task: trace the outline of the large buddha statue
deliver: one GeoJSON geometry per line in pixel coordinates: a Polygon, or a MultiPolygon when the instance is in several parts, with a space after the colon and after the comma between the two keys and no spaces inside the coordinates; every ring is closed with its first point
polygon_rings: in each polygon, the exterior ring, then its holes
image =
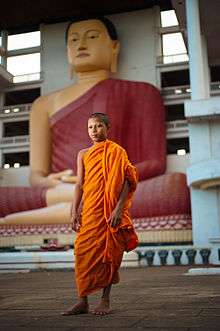
{"type": "Polygon", "coordinates": [[[151,217],[159,215],[182,214],[189,214],[189,196],[184,174],[164,174],[166,166],[165,126],[164,109],[159,91],[152,84],[110,78],[111,72],[117,72],[117,61],[120,47],[116,31],[112,23],[105,18],[74,21],[69,25],[66,33],[68,58],[70,69],[76,76],[76,83],[65,88],[38,98],[33,104],[30,117],[30,179],[31,187],[0,188],[1,224],[37,224],[66,223],[70,222],[70,211],[76,173],[76,157],[79,150],[90,145],[87,135],[87,120],[90,114],[94,112],[108,113],[111,125],[108,138],[123,146],[127,151],[131,162],[136,165],[139,173],[139,182],[132,209],[132,217],[137,218],[151,217]]]}

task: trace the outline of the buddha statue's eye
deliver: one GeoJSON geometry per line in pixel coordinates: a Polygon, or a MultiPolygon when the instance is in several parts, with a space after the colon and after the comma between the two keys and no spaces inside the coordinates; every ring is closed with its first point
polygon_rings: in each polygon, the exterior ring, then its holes
{"type": "Polygon", "coordinates": [[[79,36],[76,34],[72,34],[70,38],[71,41],[73,42],[77,42],[79,40],[79,36]]]}
{"type": "Polygon", "coordinates": [[[90,30],[92,31],[88,31],[86,35],[88,39],[95,39],[99,37],[99,32],[94,30],[90,30]]]}

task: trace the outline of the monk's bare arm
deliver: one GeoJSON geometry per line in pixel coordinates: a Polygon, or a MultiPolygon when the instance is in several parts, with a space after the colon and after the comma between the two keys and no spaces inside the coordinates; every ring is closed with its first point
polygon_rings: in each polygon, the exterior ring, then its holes
{"type": "Polygon", "coordinates": [[[130,185],[128,180],[126,178],[125,180],[122,189],[121,193],[120,194],[119,199],[115,208],[111,215],[110,219],[110,223],[113,228],[119,224],[120,224],[122,214],[123,210],[128,194],[130,190],[130,185]]]}
{"type": "Polygon", "coordinates": [[[82,150],[78,153],[77,160],[77,181],[75,186],[71,213],[72,211],[72,215],[76,215],[78,213],[78,209],[81,201],[83,192],[84,174],[84,167],[83,158],[85,151],[86,150],[82,150]]]}
{"type": "Polygon", "coordinates": [[[72,204],[71,213],[71,217],[72,229],[77,232],[79,231],[81,223],[81,216],[79,210],[80,205],[83,193],[84,173],[84,168],[83,157],[85,153],[86,150],[82,150],[78,153],[77,162],[77,181],[74,190],[73,200],[72,204]]]}

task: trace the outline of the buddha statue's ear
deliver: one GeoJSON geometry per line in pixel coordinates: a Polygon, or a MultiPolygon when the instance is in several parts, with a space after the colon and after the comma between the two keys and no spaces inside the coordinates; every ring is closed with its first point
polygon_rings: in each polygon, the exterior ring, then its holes
{"type": "Polygon", "coordinates": [[[68,67],[68,75],[70,79],[71,80],[72,80],[75,74],[74,66],[70,63],[68,67]]]}
{"type": "Polygon", "coordinates": [[[116,73],[117,72],[118,56],[120,49],[120,44],[118,40],[114,40],[113,42],[112,40],[112,53],[111,64],[110,69],[112,73],[116,73]]]}
{"type": "Polygon", "coordinates": [[[70,53],[70,50],[67,44],[67,52],[68,64],[69,62],[68,67],[68,76],[70,79],[71,80],[72,80],[75,74],[74,66],[73,66],[70,53]]]}

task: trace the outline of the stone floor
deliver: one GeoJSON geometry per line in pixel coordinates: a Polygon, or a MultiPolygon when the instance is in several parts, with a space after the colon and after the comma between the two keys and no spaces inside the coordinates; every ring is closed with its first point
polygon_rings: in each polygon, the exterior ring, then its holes
{"type": "MultiPolygon", "coordinates": [[[[81,330],[130,330],[185,331],[220,330],[220,275],[204,276],[193,276],[185,275],[189,267],[185,266],[167,266],[163,267],[149,267],[121,269],[121,282],[113,287],[112,296],[112,313],[107,316],[93,316],[92,314],[63,317],[60,313],[70,306],[76,296],[75,286],[73,280],[74,276],[72,271],[39,271],[24,273],[10,273],[0,274],[0,330],[9,331],[29,330],[33,331],[50,330],[72,331],[81,330]]],[[[89,299],[92,307],[97,300],[99,295],[94,295],[89,299]]]]}

